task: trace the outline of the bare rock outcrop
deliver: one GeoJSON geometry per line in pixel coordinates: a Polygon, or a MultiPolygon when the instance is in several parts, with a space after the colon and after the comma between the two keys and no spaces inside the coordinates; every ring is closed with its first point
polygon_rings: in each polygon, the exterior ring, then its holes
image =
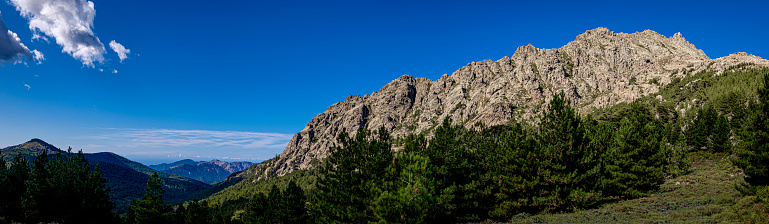
{"type": "Polygon", "coordinates": [[[595,109],[635,100],[645,95],[655,93],[674,78],[702,70],[711,69],[722,71],[730,66],[745,62],[753,63],[759,66],[769,66],[769,61],[756,56],[740,53],[717,59],[710,59],[704,52],[685,40],[680,32],[669,38],[650,30],[630,34],[614,32],[605,28],[597,28],[581,34],[563,47],[555,49],[539,49],[531,45],[519,47],[511,57],[470,63],[449,75],[445,74],[436,81],[405,75],[394,80],[377,91],[363,96],[351,95],[342,102],[332,105],[309,121],[303,130],[294,136],[283,153],[269,163],[259,167],[259,171],[243,172],[243,175],[282,176],[294,170],[309,168],[314,160],[325,158],[336,141],[336,136],[343,130],[354,133],[361,125],[371,128],[386,127],[397,138],[412,133],[418,133],[431,130],[448,116],[455,123],[471,127],[478,122],[487,126],[507,123],[511,119],[521,122],[535,122],[544,105],[549,102],[556,93],[564,92],[580,113],[587,113],[595,109]]]}

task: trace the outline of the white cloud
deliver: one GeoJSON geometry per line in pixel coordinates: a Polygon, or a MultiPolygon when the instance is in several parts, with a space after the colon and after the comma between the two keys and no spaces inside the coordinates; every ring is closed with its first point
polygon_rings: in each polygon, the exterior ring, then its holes
{"type": "Polygon", "coordinates": [[[154,147],[224,147],[252,149],[283,149],[294,135],[288,134],[252,132],[226,131],[192,130],[156,129],[109,129],[115,132],[96,136],[91,138],[104,140],[115,143],[119,147],[135,148],[154,147]]]}
{"type": "Polygon", "coordinates": [[[27,57],[30,61],[33,57],[30,51],[21,41],[17,34],[9,30],[3,20],[0,14],[0,63],[9,62],[14,64],[22,60],[23,57],[27,57]]]}
{"type": "Polygon", "coordinates": [[[24,87],[28,88],[29,91],[31,88],[31,86],[27,84],[24,84],[24,87]]]}
{"type": "Polygon", "coordinates": [[[114,69],[112,73],[114,74],[118,73],[118,70],[114,69]]]}
{"type": "Polygon", "coordinates": [[[36,62],[36,64],[42,64],[42,61],[45,60],[45,57],[43,53],[35,49],[31,51],[32,59],[33,57],[36,62]]]}
{"type": "Polygon", "coordinates": [[[114,40],[112,40],[109,44],[110,48],[117,53],[119,58],[121,62],[125,59],[128,58],[126,54],[130,54],[130,49],[126,49],[122,44],[118,43],[114,40]]]}
{"type": "Polygon", "coordinates": [[[55,39],[56,43],[62,47],[62,51],[81,61],[85,66],[94,67],[94,62],[104,62],[103,54],[106,53],[105,47],[95,35],[92,30],[94,18],[96,13],[93,2],[84,0],[9,0],[10,3],[14,5],[21,15],[29,20],[29,27],[33,34],[33,39],[39,39],[48,40],[47,37],[51,37],[55,39]]]}

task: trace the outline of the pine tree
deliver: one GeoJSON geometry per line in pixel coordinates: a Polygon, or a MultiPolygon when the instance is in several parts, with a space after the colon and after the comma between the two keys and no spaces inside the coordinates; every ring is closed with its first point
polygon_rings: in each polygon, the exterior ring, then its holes
{"type": "Polygon", "coordinates": [[[267,196],[262,192],[258,192],[250,199],[245,212],[242,217],[243,223],[251,223],[255,224],[260,223],[268,223],[273,219],[267,216],[266,212],[270,207],[267,196]]]}
{"type": "Polygon", "coordinates": [[[8,209],[13,206],[10,198],[11,196],[8,191],[7,186],[9,186],[9,171],[4,158],[0,150],[0,186],[4,186],[0,190],[0,220],[5,220],[8,215],[8,209]]]}
{"type": "MultiPolygon", "coordinates": [[[[533,153],[536,142],[524,129],[520,124],[516,123],[507,130],[500,131],[496,138],[489,138],[489,143],[496,143],[487,157],[490,165],[488,175],[497,188],[494,192],[494,205],[489,213],[492,218],[499,221],[506,221],[515,214],[526,211],[526,207],[529,203],[529,198],[524,196],[533,190],[533,186],[523,177],[534,171],[533,167],[529,167],[527,161],[533,153]]],[[[492,127],[491,131],[495,132],[493,129],[499,127],[492,127]]]]}
{"type": "Polygon", "coordinates": [[[0,186],[3,186],[0,189],[0,222],[4,222],[4,220],[8,219],[9,213],[9,209],[16,205],[14,205],[12,197],[13,197],[10,191],[11,188],[9,187],[11,183],[9,179],[9,171],[7,166],[3,155],[1,150],[0,152],[0,186]]]}
{"type": "Polygon", "coordinates": [[[105,186],[105,180],[102,176],[98,165],[93,172],[82,151],[73,156],[71,148],[65,153],[59,151],[51,160],[44,151],[33,162],[32,170],[26,182],[27,188],[24,198],[24,207],[30,222],[82,223],[106,223],[118,221],[112,210],[115,206],[109,199],[108,190],[105,186]]]}
{"type": "Polygon", "coordinates": [[[758,91],[758,101],[750,103],[748,118],[744,129],[740,133],[742,140],[741,149],[738,153],[738,157],[732,161],[739,167],[742,168],[746,176],[745,179],[746,183],[736,187],[744,194],[753,194],[759,186],[769,186],[769,74],[764,74],[764,85],[758,91]]]}
{"type": "Polygon", "coordinates": [[[54,192],[48,181],[51,179],[51,175],[47,167],[49,162],[48,153],[44,150],[41,154],[37,155],[33,161],[29,176],[25,183],[27,187],[25,192],[25,196],[22,203],[25,215],[30,222],[53,222],[53,217],[50,217],[45,214],[39,214],[42,212],[53,209],[49,206],[55,203],[50,202],[55,199],[50,194],[54,192]]]}
{"type": "Polygon", "coordinates": [[[25,180],[28,179],[30,169],[28,161],[19,155],[16,155],[8,168],[4,159],[0,157],[0,185],[0,210],[0,216],[10,223],[17,222],[25,222],[24,210],[22,208],[22,204],[26,190],[25,180]]]}
{"type": "MultiPolygon", "coordinates": [[[[189,206],[189,204],[185,207],[184,205],[179,205],[173,208],[173,214],[171,215],[170,222],[173,223],[177,223],[182,224],[182,223],[186,224],[186,218],[187,220],[190,215],[194,216],[194,214],[189,214],[187,211],[186,207],[190,207],[189,206]]],[[[190,204],[192,203],[191,201],[190,204]]]]}
{"type": "Polygon", "coordinates": [[[448,117],[443,120],[443,124],[435,128],[433,137],[427,146],[419,155],[424,156],[429,160],[429,179],[434,180],[434,191],[439,201],[446,201],[440,207],[435,207],[433,211],[436,216],[435,222],[462,222],[477,221],[482,217],[477,217],[483,208],[475,201],[477,196],[472,193],[481,185],[477,181],[483,177],[476,171],[482,168],[477,163],[481,161],[477,156],[476,151],[472,149],[470,141],[474,133],[466,130],[461,126],[452,124],[448,117]]]}
{"type": "Polygon", "coordinates": [[[535,168],[535,172],[530,172],[531,176],[526,177],[526,180],[535,186],[531,195],[526,195],[531,198],[528,205],[539,210],[548,212],[562,210],[570,210],[590,204],[594,199],[598,197],[600,193],[586,187],[592,185],[588,182],[595,180],[598,173],[597,158],[593,158],[594,153],[588,151],[585,129],[581,119],[571,107],[563,92],[562,93],[557,95],[551,101],[546,112],[542,116],[538,134],[536,138],[538,143],[537,152],[532,152],[529,156],[529,162],[526,166],[535,168]]]}
{"type": "Polygon", "coordinates": [[[169,218],[167,213],[171,211],[171,207],[165,204],[162,197],[165,191],[162,187],[160,178],[156,171],[148,180],[145,189],[145,194],[142,199],[133,201],[129,209],[127,217],[128,217],[127,223],[136,224],[166,224],[169,218]]]}
{"type": "Polygon", "coordinates": [[[183,215],[183,217],[180,223],[189,224],[206,224],[213,223],[213,216],[208,206],[207,202],[200,202],[196,200],[192,200],[194,201],[189,202],[187,207],[180,205],[176,212],[183,215]]]}
{"type": "Polygon", "coordinates": [[[445,208],[452,198],[445,194],[441,194],[440,189],[433,179],[435,170],[429,159],[425,154],[428,142],[424,134],[415,135],[411,134],[405,138],[403,151],[395,157],[392,165],[388,168],[386,176],[389,181],[376,189],[378,196],[373,203],[374,212],[380,221],[398,223],[434,223],[442,219],[446,219],[445,208]]]}
{"type": "Polygon", "coordinates": [[[712,150],[716,152],[726,152],[730,150],[732,146],[731,139],[730,141],[731,134],[731,130],[730,125],[727,119],[724,115],[719,115],[715,123],[712,131],[710,137],[710,142],[712,150]]]}
{"type": "MultiPolygon", "coordinates": [[[[379,222],[386,223],[434,223],[437,219],[435,211],[441,211],[435,208],[437,199],[431,190],[435,188],[431,184],[432,182],[427,178],[429,161],[425,157],[412,153],[403,153],[397,155],[395,165],[388,168],[388,176],[394,176],[394,180],[384,186],[376,188],[377,196],[371,204],[374,213],[379,222]]],[[[407,137],[406,144],[411,144],[410,141],[415,140],[412,135],[412,139],[407,137]]]]}
{"type": "Polygon", "coordinates": [[[71,196],[73,200],[64,202],[59,205],[70,208],[64,215],[64,223],[104,223],[115,222],[118,220],[112,210],[116,206],[110,201],[109,194],[109,190],[106,186],[106,181],[103,177],[98,163],[92,171],[81,149],[73,158],[70,150],[62,162],[64,168],[59,170],[55,176],[68,177],[64,184],[71,186],[69,194],[76,196],[71,196]]]}
{"type": "Polygon", "coordinates": [[[371,132],[362,126],[353,138],[345,132],[340,133],[337,140],[340,145],[331,148],[331,154],[325,160],[325,164],[321,169],[321,175],[316,183],[318,203],[314,207],[312,211],[317,222],[328,223],[355,223],[376,221],[376,218],[369,206],[376,196],[371,194],[371,190],[387,181],[382,178],[386,169],[393,161],[389,132],[382,127],[377,132],[378,138],[370,140],[371,132]]]}
{"type": "Polygon", "coordinates": [[[589,153],[592,153],[591,157],[596,159],[597,161],[598,172],[600,176],[596,178],[592,181],[588,182],[586,187],[601,191],[602,197],[606,195],[605,189],[605,185],[613,185],[612,180],[607,180],[602,177],[607,171],[608,167],[610,167],[612,162],[607,159],[606,155],[612,151],[614,146],[613,142],[615,137],[615,128],[610,122],[599,122],[593,119],[592,116],[588,116],[584,121],[586,128],[586,135],[589,140],[587,145],[589,153]]]}
{"type": "Polygon", "coordinates": [[[686,139],[688,144],[692,146],[696,149],[711,149],[712,147],[711,135],[714,128],[714,125],[718,117],[718,113],[711,107],[707,107],[704,109],[700,108],[697,112],[697,116],[694,121],[690,125],[686,131],[686,139]]]}
{"type": "Polygon", "coordinates": [[[666,138],[670,144],[676,144],[680,139],[681,141],[681,127],[678,121],[674,120],[671,121],[665,124],[665,129],[666,131],[665,136],[666,138]]]}
{"type": "Polygon", "coordinates": [[[259,192],[250,200],[245,213],[242,219],[245,223],[278,223],[283,224],[306,223],[306,211],[304,207],[304,194],[301,188],[292,180],[288,184],[286,190],[280,191],[276,185],[272,185],[271,189],[267,195],[261,192],[259,192]]]}
{"type": "Polygon", "coordinates": [[[271,189],[267,196],[267,208],[264,215],[270,219],[268,223],[282,223],[283,219],[285,219],[284,214],[281,213],[282,200],[282,196],[281,192],[276,185],[272,185],[271,189]]]}
{"type": "Polygon", "coordinates": [[[282,193],[281,201],[280,206],[280,216],[283,218],[280,218],[281,222],[285,224],[306,223],[306,219],[305,198],[304,191],[298,186],[294,180],[290,180],[286,188],[282,193]]]}
{"type": "Polygon", "coordinates": [[[727,114],[731,114],[730,127],[743,127],[744,122],[746,115],[746,110],[745,106],[746,102],[745,97],[743,97],[741,93],[735,92],[733,91],[729,93],[724,101],[726,102],[726,106],[727,114]]]}
{"type": "Polygon", "coordinates": [[[605,176],[601,185],[605,193],[615,196],[639,197],[657,188],[662,182],[667,164],[665,152],[661,147],[663,135],[663,126],[658,120],[654,119],[648,110],[637,102],[632,102],[629,114],[622,120],[613,140],[613,145],[604,155],[603,160],[606,164],[603,172],[605,176]]]}

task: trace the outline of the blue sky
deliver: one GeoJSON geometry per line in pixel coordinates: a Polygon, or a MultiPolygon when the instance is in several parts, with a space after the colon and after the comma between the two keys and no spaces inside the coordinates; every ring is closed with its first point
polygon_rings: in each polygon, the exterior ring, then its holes
{"type": "MultiPolygon", "coordinates": [[[[40,138],[60,147],[70,146],[88,152],[111,151],[144,163],[170,162],[183,158],[242,160],[258,161],[270,158],[281,152],[292,135],[301,130],[312,117],[351,94],[361,95],[370,93],[403,74],[436,79],[471,62],[510,56],[518,46],[531,44],[539,48],[559,48],[582,32],[598,27],[606,27],[616,32],[630,33],[650,29],[669,37],[678,32],[713,59],[737,52],[746,52],[765,58],[769,57],[767,1],[691,2],[656,1],[630,2],[529,1],[260,1],[92,0],[95,12],[88,37],[96,37],[103,47],[102,60],[92,60],[65,52],[61,41],[68,40],[80,43],[84,38],[53,34],[58,29],[43,26],[32,32],[29,21],[45,21],[45,14],[21,13],[16,6],[68,4],[87,5],[87,0],[10,0],[0,3],[0,13],[5,24],[29,50],[41,52],[45,59],[13,63],[7,60],[0,69],[0,147],[18,144],[33,138],[40,138]],[[130,50],[123,61],[109,45],[113,40],[130,50]],[[50,36],[41,30],[52,29],[50,36]]],[[[22,59],[37,56],[19,54],[22,59]]]]}

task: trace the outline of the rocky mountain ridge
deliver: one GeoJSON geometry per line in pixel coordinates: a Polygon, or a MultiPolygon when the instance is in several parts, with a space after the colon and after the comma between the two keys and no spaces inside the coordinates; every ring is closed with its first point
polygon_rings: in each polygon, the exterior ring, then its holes
{"type": "Polygon", "coordinates": [[[256,175],[259,179],[273,175],[282,176],[294,170],[310,168],[314,160],[325,158],[336,141],[336,136],[343,130],[353,132],[363,125],[370,128],[384,127],[391,131],[395,138],[431,130],[448,116],[454,123],[470,127],[478,123],[488,126],[508,123],[511,119],[521,122],[535,122],[543,107],[557,93],[564,92],[576,109],[583,114],[596,109],[634,100],[646,95],[655,93],[674,79],[705,70],[715,70],[717,75],[729,67],[742,63],[751,63],[757,66],[769,66],[769,61],[746,53],[738,53],[712,60],[702,51],[687,41],[679,32],[669,38],[650,30],[630,34],[614,32],[606,28],[597,28],[581,34],[563,47],[554,49],[540,49],[530,45],[519,47],[511,57],[506,56],[501,59],[469,63],[451,74],[445,74],[435,81],[406,75],[397,78],[379,90],[363,96],[351,95],[312,118],[301,132],[295,134],[282,154],[276,158],[238,174],[243,176],[256,175]]]}

